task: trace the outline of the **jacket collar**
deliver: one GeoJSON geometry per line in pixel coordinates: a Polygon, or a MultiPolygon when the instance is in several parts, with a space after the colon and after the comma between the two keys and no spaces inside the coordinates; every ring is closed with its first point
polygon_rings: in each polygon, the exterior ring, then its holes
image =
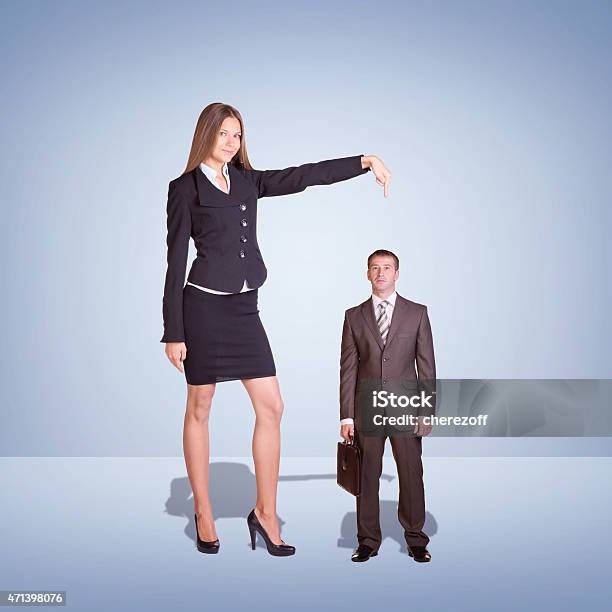
{"type": "MultiPolygon", "coordinates": [[[[215,181],[217,173],[215,169],[202,162],[200,164],[200,168],[204,174],[208,177],[210,181],[215,181]]],[[[222,173],[231,184],[231,181],[229,177],[228,164],[224,163],[222,167],[222,173]]],[[[230,191],[231,193],[231,186],[230,191]]]]}
{"type": "Polygon", "coordinates": [[[235,206],[243,202],[251,195],[248,183],[244,177],[242,177],[240,170],[232,164],[227,164],[227,169],[230,179],[230,194],[226,193],[222,190],[214,186],[203,172],[199,165],[190,171],[194,177],[198,194],[198,201],[201,206],[214,207],[222,207],[235,206]]]}

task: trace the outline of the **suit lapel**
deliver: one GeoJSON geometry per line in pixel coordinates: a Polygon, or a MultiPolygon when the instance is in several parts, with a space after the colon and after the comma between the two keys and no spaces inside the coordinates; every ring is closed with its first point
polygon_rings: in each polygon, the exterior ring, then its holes
{"type": "Polygon", "coordinates": [[[384,346],[380,332],[374,317],[373,306],[373,301],[371,297],[361,305],[361,313],[365,321],[367,326],[381,350],[384,350],[384,346]]]}
{"type": "Polygon", "coordinates": [[[394,337],[396,332],[400,325],[403,318],[404,318],[406,311],[406,304],[401,296],[397,294],[391,322],[387,336],[386,346],[389,346],[394,337]]]}
{"type": "Polygon", "coordinates": [[[216,207],[231,207],[243,202],[246,198],[250,196],[249,188],[239,170],[231,164],[228,164],[228,170],[230,177],[230,193],[228,194],[214,186],[198,166],[191,171],[194,175],[198,194],[199,203],[201,206],[216,207]]]}

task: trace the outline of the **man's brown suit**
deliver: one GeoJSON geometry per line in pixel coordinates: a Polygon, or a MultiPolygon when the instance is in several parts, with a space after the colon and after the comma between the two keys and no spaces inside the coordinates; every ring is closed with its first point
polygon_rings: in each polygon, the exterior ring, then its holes
{"type": "MultiPolygon", "coordinates": [[[[380,379],[383,390],[386,382],[408,379],[434,381],[436,376],[432,334],[426,306],[410,301],[397,294],[387,338],[384,344],[375,319],[372,298],[346,311],[342,337],[340,368],[340,418],[355,418],[356,393],[361,381],[380,379]]],[[[399,478],[399,497],[398,518],[404,529],[406,542],[411,546],[426,546],[430,539],[422,530],[425,520],[425,507],[421,453],[423,439],[419,436],[391,436],[390,440],[399,478]]],[[[379,519],[379,482],[382,471],[382,461],[386,436],[359,436],[358,419],[355,426],[355,441],[361,449],[362,459],[361,494],[357,498],[357,510],[358,542],[378,550],[382,540],[379,519]]]]}

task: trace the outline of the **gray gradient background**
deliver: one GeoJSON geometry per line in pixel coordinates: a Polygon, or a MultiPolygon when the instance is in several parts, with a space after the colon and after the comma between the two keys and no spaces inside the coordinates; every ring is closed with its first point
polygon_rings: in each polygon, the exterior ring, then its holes
{"type": "MultiPolygon", "coordinates": [[[[359,153],[380,155],[394,173],[387,201],[371,175],[259,203],[259,239],[270,277],[260,291],[260,309],[273,349],[286,408],[283,423],[284,456],[331,456],[337,439],[339,351],[343,311],[369,297],[364,258],[380,246],[395,251],[402,261],[398,293],[429,306],[440,378],[610,378],[610,172],[612,142],[611,5],[603,2],[477,2],[461,3],[317,2],[280,4],[265,1],[248,3],[178,3],[2,2],[1,58],[3,75],[2,234],[2,454],[9,456],[180,456],[186,384],[163,354],[161,308],[165,263],[165,202],[168,181],[183,172],[198,112],[211,101],[228,101],[243,112],[252,162],[258,168],[275,168],[359,153]]],[[[611,439],[450,440],[441,438],[424,443],[425,455],[608,455],[611,439]]],[[[249,454],[253,411],[240,382],[218,384],[211,420],[213,456],[245,456],[249,454]]]]}
{"type": "Polygon", "coordinates": [[[4,535],[0,567],[2,589],[67,589],[70,610],[192,610],[206,607],[242,610],[373,608],[382,598],[386,610],[604,610],[610,606],[610,517],[609,457],[566,457],[562,455],[610,455],[612,439],[435,438],[423,443],[430,564],[414,564],[400,547],[395,466],[387,452],[381,489],[384,540],[379,557],[363,565],[348,561],[355,539],[354,500],[334,484],[339,344],[344,310],[369,296],[364,259],[374,248],[389,247],[401,256],[400,294],[429,306],[440,378],[611,378],[610,212],[612,131],[611,4],[602,2],[463,2],[459,3],[319,2],[257,3],[78,2],[1,2],[1,56],[3,80],[2,221],[2,422],[0,428],[0,521],[4,535]],[[211,493],[222,550],[216,557],[194,550],[193,502],[181,454],[186,382],[163,355],[161,309],[165,261],[165,203],[168,181],[182,173],[199,111],[209,102],[222,100],[236,105],[244,115],[252,160],[256,168],[275,168],[357,153],[377,153],[394,172],[390,199],[384,200],[371,175],[260,203],[259,239],[270,277],[260,291],[260,311],[273,348],[285,404],[279,507],[284,537],[299,549],[295,557],[281,560],[249,547],[245,519],[255,498],[250,449],[252,409],[240,382],[219,384],[212,415],[211,493]]]}

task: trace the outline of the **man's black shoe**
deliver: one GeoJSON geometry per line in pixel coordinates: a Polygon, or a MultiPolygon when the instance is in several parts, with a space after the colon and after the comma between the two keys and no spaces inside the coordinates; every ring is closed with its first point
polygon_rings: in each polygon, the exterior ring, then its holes
{"type": "Polygon", "coordinates": [[[431,559],[431,555],[425,546],[408,546],[408,552],[410,556],[414,558],[415,561],[420,562],[429,562],[431,559]]]}
{"type": "Polygon", "coordinates": [[[351,556],[351,560],[355,562],[362,562],[366,561],[371,557],[378,555],[378,551],[366,545],[359,545],[355,550],[351,556]]]}

